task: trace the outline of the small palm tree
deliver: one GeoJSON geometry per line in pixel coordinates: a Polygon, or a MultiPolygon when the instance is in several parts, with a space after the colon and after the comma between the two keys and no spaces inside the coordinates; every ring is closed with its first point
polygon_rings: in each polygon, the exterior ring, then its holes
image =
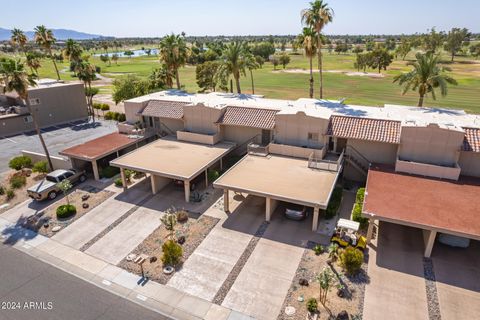
{"type": "Polygon", "coordinates": [[[36,84],[34,75],[27,73],[23,63],[10,59],[3,60],[0,65],[0,83],[3,84],[3,88],[4,92],[10,92],[15,91],[24,102],[33,121],[34,126],[48,161],[49,168],[50,172],[54,169],[52,163],[47,147],[43,138],[37,121],[36,114],[33,110],[30,104],[29,94],[28,90],[29,86],[35,86],[36,84]]]}
{"type": "Polygon", "coordinates": [[[57,80],[60,80],[60,76],[58,68],[56,63],[55,58],[52,52],[52,47],[56,42],[56,40],[53,34],[52,30],[46,28],[44,25],[40,25],[35,28],[35,35],[34,37],[37,44],[42,47],[52,60],[57,76],[57,80]]]}
{"type": "Polygon", "coordinates": [[[436,55],[432,52],[428,52],[424,54],[420,53],[416,53],[416,61],[407,64],[413,66],[413,70],[409,72],[398,75],[394,78],[394,82],[398,82],[399,85],[404,85],[402,95],[406,94],[409,90],[418,91],[419,95],[418,107],[422,107],[423,105],[425,95],[431,93],[433,99],[436,100],[435,88],[439,88],[442,96],[446,96],[448,84],[457,85],[457,81],[444,73],[452,70],[447,67],[443,67],[439,66],[439,55],[436,55]]]}
{"type": "Polygon", "coordinates": [[[318,59],[318,63],[320,79],[320,98],[323,99],[323,77],[322,54],[321,50],[322,46],[322,39],[321,34],[324,28],[328,23],[332,22],[334,13],[333,9],[329,7],[327,3],[322,0],[316,0],[310,3],[310,7],[301,11],[301,17],[302,23],[311,28],[315,31],[316,35],[316,43],[318,59]]]}
{"type": "Polygon", "coordinates": [[[166,36],[161,40],[159,53],[161,62],[165,63],[165,64],[173,75],[174,73],[176,79],[177,89],[181,89],[181,86],[179,76],[179,68],[185,65],[187,59],[188,53],[188,49],[185,41],[183,37],[179,35],[172,34],[167,36],[166,36]]]}
{"type": "Polygon", "coordinates": [[[302,48],[303,46],[305,56],[309,59],[310,75],[310,87],[309,94],[310,98],[313,98],[314,92],[313,64],[313,57],[317,54],[317,50],[315,38],[315,31],[309,27],[304,27],[302,33],[297,37],[297,41],[302,48]]]}
{"type": "Polygon", "coordinates": [[[92,116],[92,121],[95,122],[95,114],[93,108],[93,96],[99,92],[99,89],[91,86],[92,82],[96,79],[96,67],[87,61],[82,61],[77,64],[75,71],[79,80],[83,81],[84,85],[86,98],[87,100],[87,104],[89,112],[92,116]]]}
{"type": "Polygon", "coordinates": [[[237,93],[241,93],[240,81],[240,77],[242,74],[245,75],[246,61],[245,56],[246,52],[245,48],[241,42],[235,42],[230,43],[226,46],[223,52],[221,65],[220,69],[222,70],[219,72],[224,72],[225,74],[232,75],[236,83],[237,93]]]}
{"type": "Polygon", "coordinates": [[[76,68],[75,67],[81,60],[83,49],[79,43],[72,39],[68,39],[65,44],[65,47],[62,52],[63,56],[70,61],[74,65],[74,69],[76,68]]]}
{"type": "Polygon", "coordinates": [[[255,88],[254,83],[253,70],[255,70],[259,68],[260,66],[257,61],[254,55],[250,53],[247,53],[245,56],[245,63],[246,67],[249,71],[251,79],[252,93],[253,94],[255,94],[255,88]]]}
{"type": "Polygon", "coordinates": [[[14,28],[11,32],[11,42],[12,46],[17,47],[18,47],[23,51],[25,52],[25,46],[28,41],[26,36],[23,31],[17,28],[14,28]]]}

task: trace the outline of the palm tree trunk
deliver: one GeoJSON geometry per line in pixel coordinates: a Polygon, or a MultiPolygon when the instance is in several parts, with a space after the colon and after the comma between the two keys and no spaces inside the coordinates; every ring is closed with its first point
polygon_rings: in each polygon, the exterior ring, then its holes
{"type": "Polygon", "coordinates": [[[89,94],[88,98],[87,96],[89,106],[92,113],[92,120],[94,124],[95,122],[95,113],[93,107],[93,96],[91,94],[91,84],[92,83],[88,82],[89,94]]]}
{"type": "Polygon", "coordinates": [[[241,94],[241,89],[240,84],[239,75],[235,75],[234,79],[235,77],[235,79],[237,91],[238,94],[241,94]]]}
{"type": "Polygon", "coordinates": [[[424,95],[420,95],[418,103],[418,107],[422,107],[423,105],[424,99],[424,95]]]}
{"type": "Polygon", "coordinates": [[[310,77],[309,84],[310,82],[309,94],[310,98],[313,98],[314,94],[314,86],[313,69],[313,56],[310,56],[309,60],[310,66],[310,77]]]}
{"type": "Polygon", "coordinates": [[[52,53],[51,49],[49,49],[49,53],[55,68],[57,76],[57,80],[61,80],[58,68],[56,63],[55,58],[52,53]]]}
{"type": "Polygon", "coordinates": [[[28,95],[28,93],[25,98],[25,103],[30,114],[32,118],[35,130],[36,131],[39,138],[47,159],[48,164],[50,171],[54,170],[50,155],[42,135],[39,127],[37,121],[36,117],[31,107],[28,95]]]}
{"type": "Polygon", "coordinates": [[[255,94],[255,90],[254,83],[253,73],[252,69],[248,70],[250,71],[251,78],[252,94],[255,94]]]}
{"type": "Polygon", "coordinates": [[[179,76],[178,67],[175,71],[176,82],[177,84],[177,89],[181,90],[179,89],[181,89],[180,79],[179,81],[179,76]]]}
{"type": "Polygon", "coordinates": [[[318,58],[319,75],[320,83],[320,99],[323,99],[323,75],[322,68],[323,70],[322,62],[322,58],[321,47],[322,49],[320,34],[319,32],[317,35],[317,40],[318,58]]]}

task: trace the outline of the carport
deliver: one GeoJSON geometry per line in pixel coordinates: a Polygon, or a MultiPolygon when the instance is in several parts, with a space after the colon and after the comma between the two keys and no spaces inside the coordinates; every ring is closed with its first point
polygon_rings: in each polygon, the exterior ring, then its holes
{"type": "Polygon", "coordinates": [[[340,172],[308,168],[308,161],[304,159],[283,156],[272,154],[267,156],[247,155],[218,179],[214,183],[214,187],[224,189],[224,211],[229,212],[229,191],[245,193],[266,198],[266,206],[265,217],[266,221],[270,221],[271,215],[280,201],[292,203],[314,208],[312,227],[313,232],[317,230],[320,209],[326,209],[340,172]]]}
{"type": "Polygon", "coordinates": [[[98,165],[98,160],[111,156],[114,157],[118,157],[123,153],[130,151],[133,149],[138,148],[139,144],[144,141],[147,137],[136,136],[132,136],[115,132],[86,142],[82,144],[76,145],[59,152],[60,155],[67,156],[75,167],[84,167],[86,163],[91,165],[95,180],[100,180],[100,175],[98,165]]]}
{"type": "Polygon", "coordinates": [[[126,169],[142,172],[150,174],[151,178],[152,193],[155,194],[172,180],[180,180],[184,182],[185,196],[185,201],[189,203],[190,193],[190,182],[205,171],[208,185],[208,179],[207,170],[219,161],[221,169],[223,157],[227,154],[235,147],[235,143],[222,142],[212,145],[208,145],[182,141],[176,139],[168,136],[157,140],[110,162],[111,166],[120,167],[124,188],[127,186],[124,171],[126,169]]]}
{"type": "Polygon", "coordinates": [[[478,198],[480,194],[480,179],[471,177],[460,177],[459,181],[443,180],[395,172],[393,167],[376,165],[370,168],[368,175],[363,210],[363,215],[370,220],[367,236],[368,243],[372,237],[374,220],[379,220],[423,229],[425,247],[424,256],[430,257],[437,234],[439,232],[472,239],[480,240],[480,221],[479,217],[480,205],[478,198]]]}

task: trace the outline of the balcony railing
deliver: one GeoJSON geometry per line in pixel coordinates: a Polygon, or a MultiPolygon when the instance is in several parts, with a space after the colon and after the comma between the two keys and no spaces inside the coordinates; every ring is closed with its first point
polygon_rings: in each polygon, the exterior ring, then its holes
{"type": "Polygon", "coordinates": [[[182,141],[186,141],[196,143],[211,145],[215,145],[217,143],[221,140],[221,135],[220,133],[210,134],[204,134],[196,133],[185,131],[177,131],[177,139],[182,141]]]}
{"type": "Polygon", "coordinates": [[[343,164],[344,156],[344,152],[341,153],[336,161],[330,160],[326,160],[322,158],[320,158],[318,153],[312,152],[309,157],[308,160],[308,167],[314,169],[324,170],[337,172],[341,170],[343,164]]]}
{"type": "Polygon", "coordinates": [[[400,159],[398,157],[395,167],[395,171],[400,172],[408,173],[417,175],[453,180],[458,180],[461,172],[460,166],[456,163],[451,166],[446,166],[430,164],[411,161],[400,159]]]}
{"type": "Polygon", "coordinates": [[[259,143],[255,142],[250,142],[247,146],[247,153],[251,155],[267,156],[269,153],[269,145],[263,145],[259,143]]]}

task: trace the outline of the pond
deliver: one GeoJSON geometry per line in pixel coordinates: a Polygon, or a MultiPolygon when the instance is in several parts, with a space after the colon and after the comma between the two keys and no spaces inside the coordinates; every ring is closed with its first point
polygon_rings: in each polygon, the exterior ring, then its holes
{"type": "MultiPolygon", "coordinates": [[[[133,52],[133,53],[132,57],[136,57],[143,56],[147,55],[147,52],[145,51],[149,49],[142,50],[143,49],[139,49],[137,50],[129,50],[129,51],[133,52]]],[[[120,57],[128,57],[125,53],[127,50],[123,50],[125,51],[112,52],[108,52],[108,56],[111,57],[115,54],[116,54],[120,57]]],[[[158,54],[158,49],[150,49],[151,50],[150,55],[154,55],[158,54]]],[[[93,55],[95,56],[99,56],[105,54],[103,51],[102,53],[99,53],[93,55]]]]}

